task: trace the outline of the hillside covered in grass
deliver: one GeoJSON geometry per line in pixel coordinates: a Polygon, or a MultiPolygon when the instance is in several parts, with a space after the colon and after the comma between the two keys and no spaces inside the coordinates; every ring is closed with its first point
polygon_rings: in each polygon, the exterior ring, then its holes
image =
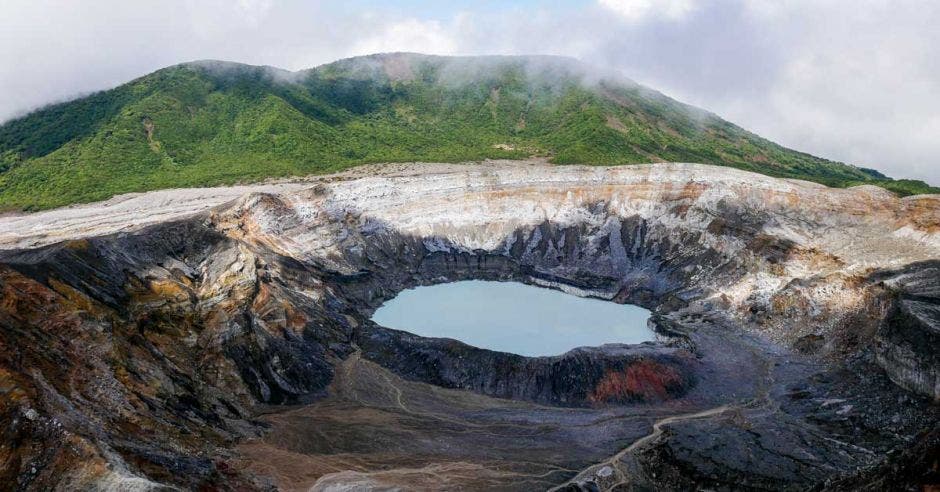
{"type": "Polygon", "coordinates": [[[413,54],[388,54],[349,59],[299,72],[221,62],[194,62],[163,69],[116,88],[43,109],[0,126],[0,210],[32,210],[103,199],[121,193],[163,188],[214,185],[284,176],[332,172],[363,163],[399,161],[453,162],[494,158],[548,157],[553,163],[608,165],[668,161],[709,163],[839,186],[874,183],[903,195],[940,191],[918,181],[888,179],[882,174],[784,148],[699,109],[685,105],[625,79],[594,73],[573,60],[553,57],[436,57],[413,54]]]}

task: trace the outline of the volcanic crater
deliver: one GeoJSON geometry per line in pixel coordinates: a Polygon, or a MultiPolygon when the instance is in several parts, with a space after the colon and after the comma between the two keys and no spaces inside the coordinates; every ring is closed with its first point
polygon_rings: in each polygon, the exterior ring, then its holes
{"type": "Polygon", "coordinates": [[[27,489],[127,489],[440,490],[853,489],[914,488],[937,481],[940,313],[940,196],[899,197],[871,185],[844,189],[697,164],[661,164],[615,167],[551,166],[539,161],[489,161],[464,164],[385,164],[297,182],[274,193],[268,188],[204,210],[206,201],[163,215],[157,206],[138,227],[105,223],[109,205],[86,209],[67,241],[37,225],[31,237],[0,235],[0,328],[0,428],[4,433],[0,482],[27,489]],[[525,357],[385,328],[370,321],[374,309],[406,288],[464,280],[515,281],[649,309],[657,342],[579,348],[555,357],[525,357]]]}

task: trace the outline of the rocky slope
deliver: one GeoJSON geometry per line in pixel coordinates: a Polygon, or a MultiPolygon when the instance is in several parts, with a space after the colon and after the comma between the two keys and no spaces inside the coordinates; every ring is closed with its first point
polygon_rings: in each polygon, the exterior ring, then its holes
{"type": "Polygon", "coordinates": [[[125,488],[183,488],[332,490],[338,487],[433,489],[731,489],[882,488],[886,480],[902,489],[936,482],[938,372],[936,338],[940,323],[940,196],[902,198],[875,187],[837,189],[705,165],[667,164],[606,168],[501,161],[462,165],[387,165],[312,180],[276,194],[256,192],[206,211],[197,199],[170,219],[134,227],[96,221],[109,207],[80,209],[68,242],[44,230],[0,233],[0,244],[36,246],[0,252],[0,429],[0,482],[14,489],[125,488]],[[514,280],[651,308],[660,342],[578,349],[558,357],[526,358],[386,329],[368,320],[373,309],[405,287],[470,278],[514,280]]]}

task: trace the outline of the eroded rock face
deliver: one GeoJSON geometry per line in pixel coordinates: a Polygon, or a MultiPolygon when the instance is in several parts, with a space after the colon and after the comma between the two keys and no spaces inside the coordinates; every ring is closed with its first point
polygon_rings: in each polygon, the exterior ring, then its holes
{"type": "MultiPolygon", "coordinates": [[[[0,452],[0,481],[24,489],[157,486],[242,488],[346,486],[489,489],[658,487],[799,488],[877,480],[886,453],[936,425],[938,316],[936,260],[940,259],[940,198],[898,198],[874,186],[837,190],[722,168],[685,164],[598,168],[499,162],[473,165],[401,165],[330,177],[282,194],[255,193],[216,209],[131,231],[0,253],[0,419],[5,437],[0,452]],[[472,278],[519,281],[651,308],[661,343],[579,349],[557,357],[526,358],[386,329],[368,320],[374,308],[406,287],[472,278]],[[741,453],[777,467],[742,466],[741,453]],[[259,418],[284,405],[302,405],[259,418]]],[[[914,474],[911,484],[932,479],[914,474]]]]}
{"type": "Polygon", "coordinates": [[[940,290],[937,285],[940,274],[940,262],[934,261],[911,265],[895,271],[881,272],[873,277],[894,293],[895,297],[878,333],[876,352],[878,362],[896,383],[912,391],[930,396],[940,402],[940,354],[936,349],[940,344],[940,327],[937,322],[940,318],[940,290]]]}

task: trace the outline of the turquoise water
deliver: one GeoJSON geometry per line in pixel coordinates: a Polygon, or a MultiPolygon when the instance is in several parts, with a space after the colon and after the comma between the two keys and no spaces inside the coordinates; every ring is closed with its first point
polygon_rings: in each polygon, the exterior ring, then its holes
{"type": "Polygon", "coordinates": [[[377,324],[423,336],[455,339],[476,347],[530,356],[559,355],[579,346],[597,346],[606,343],[637,343],[653,340],[653,333],[645,326],[650,314],[648,310],[635,306],[579,297],[554,290],[512,282],[477,281],[473,280],[426,286],[406,290],[384,304],[371,317],[377,324]]]}

